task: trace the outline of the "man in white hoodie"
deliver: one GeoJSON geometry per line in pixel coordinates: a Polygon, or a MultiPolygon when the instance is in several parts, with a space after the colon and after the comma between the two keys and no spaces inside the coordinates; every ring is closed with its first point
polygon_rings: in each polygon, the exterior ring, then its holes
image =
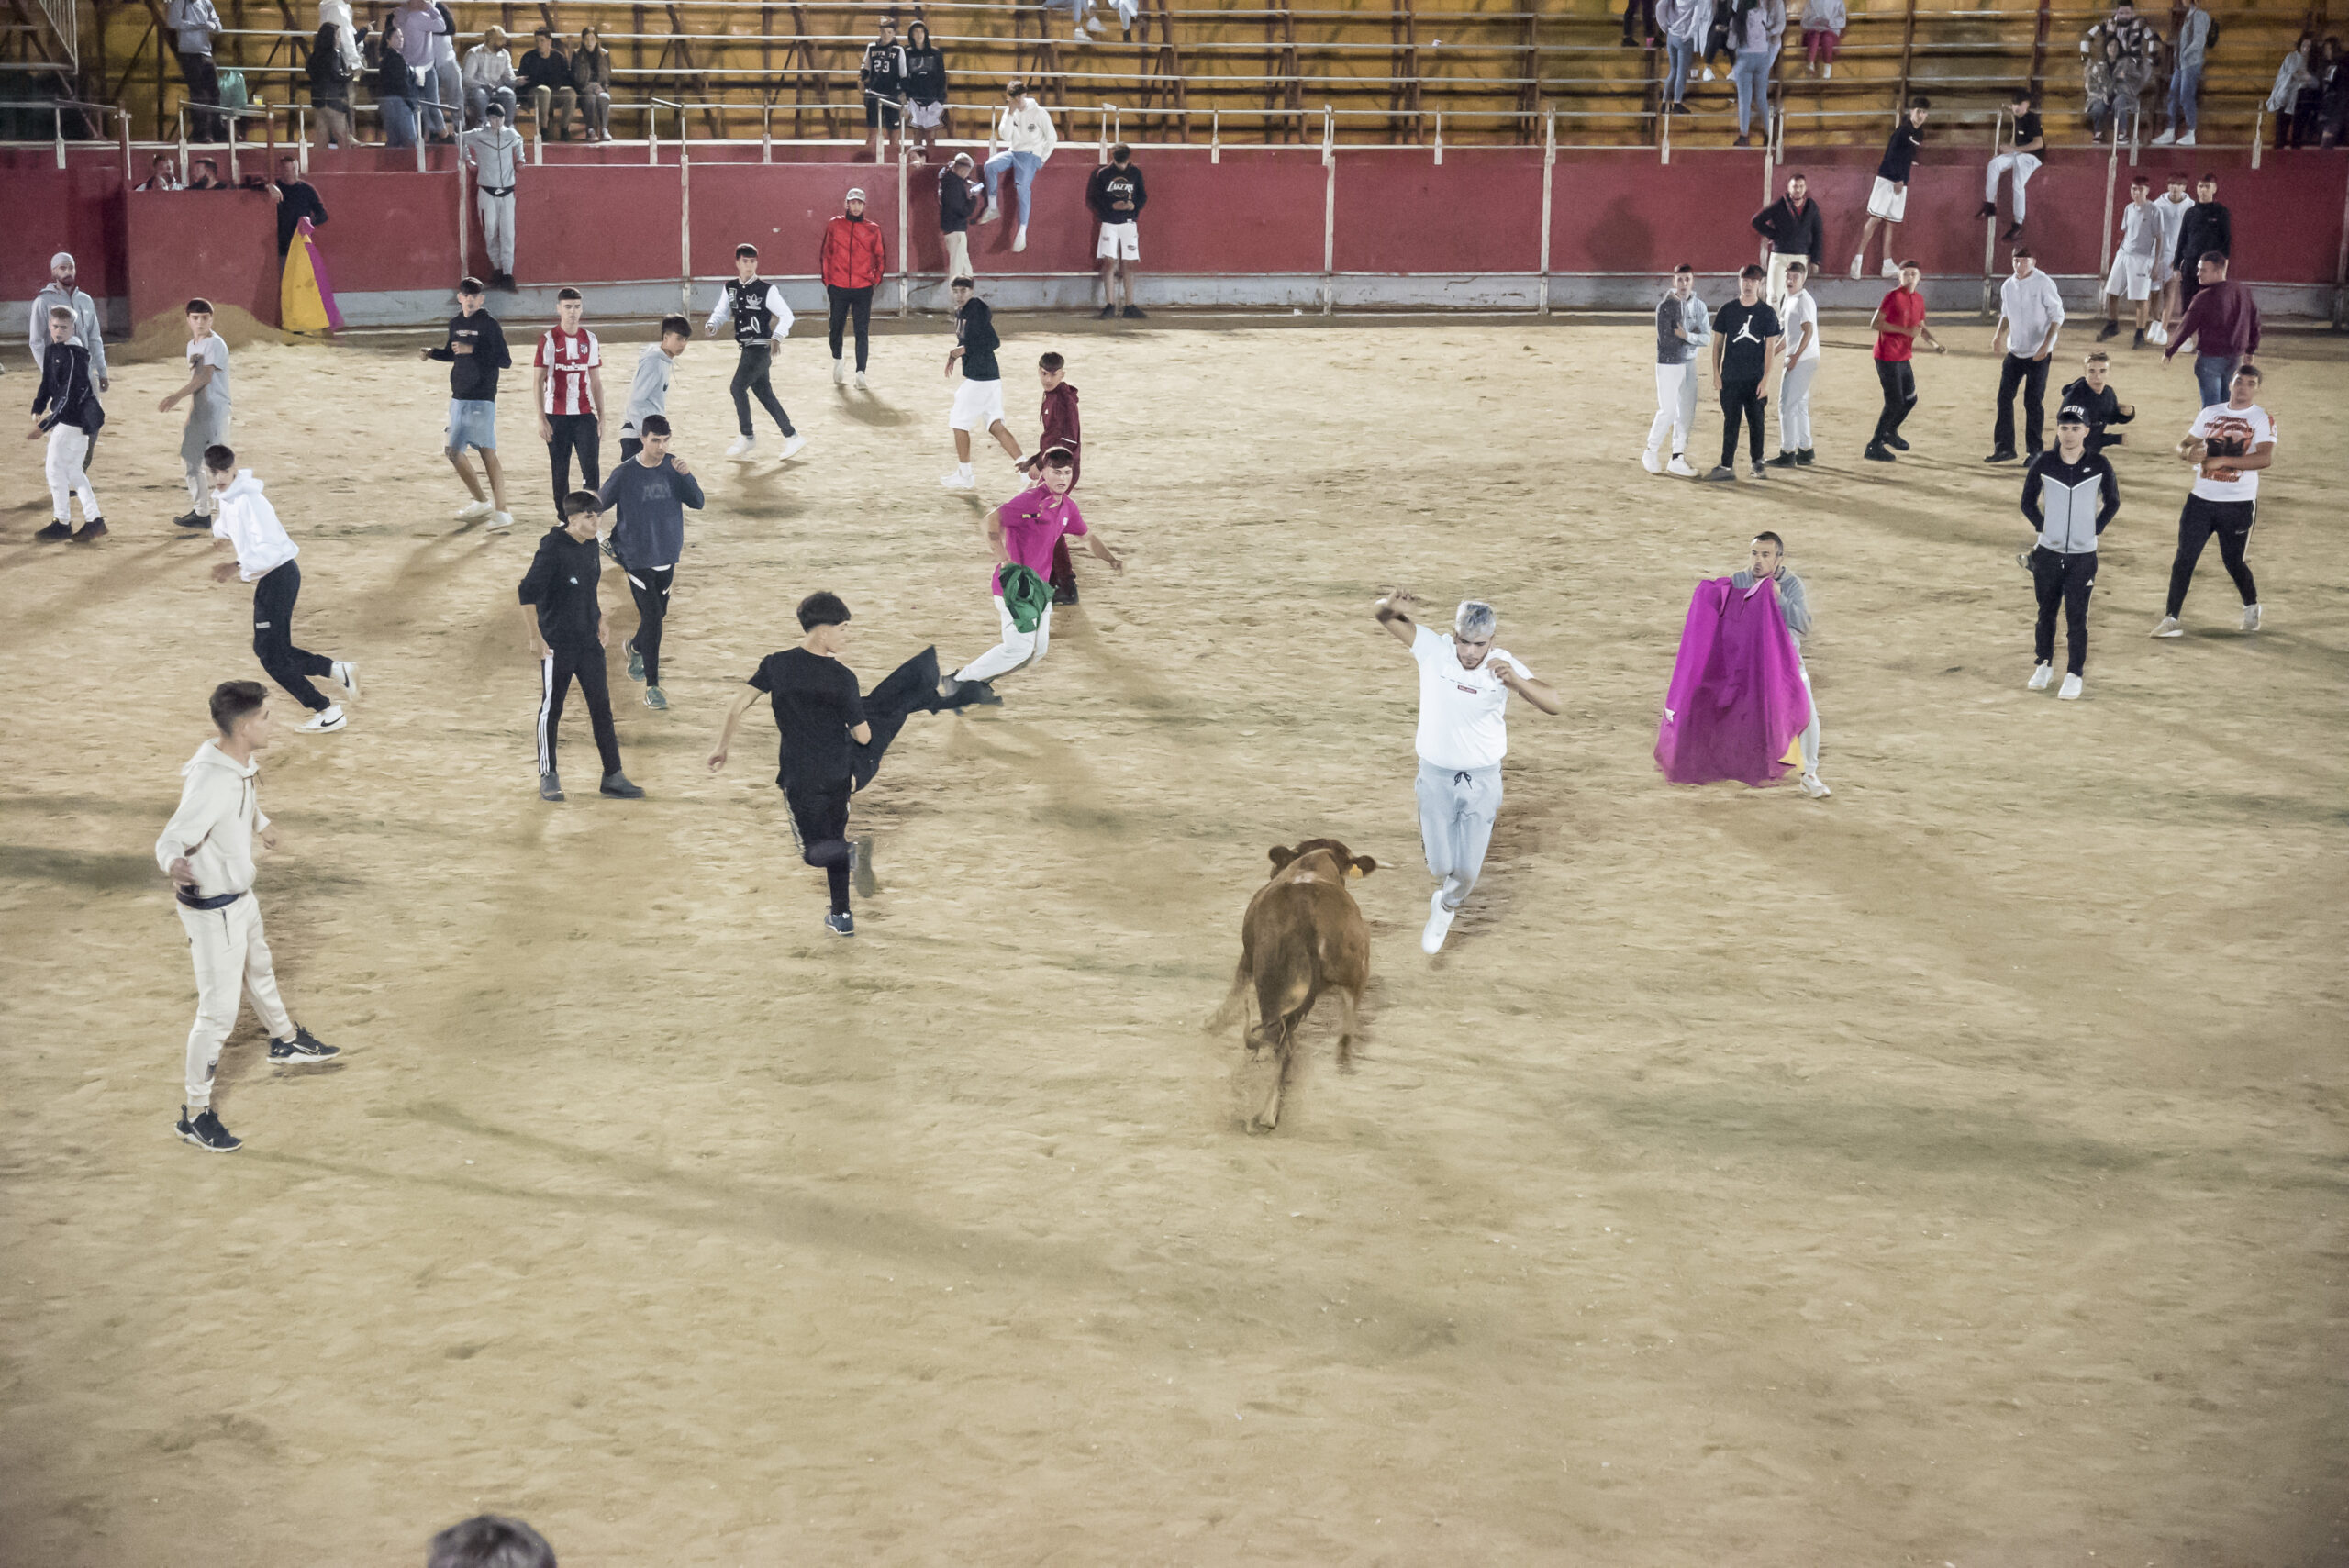
{"type": "Polygon", "coordinates": [[[225,584],[232,574],[255,584],[253,649],[267,673],[314,715],[298,728],[306,734],[342,729],[348,720],[340,706],[320,693],[308,677],[326,675],[354,699],[360,693],[355,665],[301,650],[292,642],[291,619],[301,583],[296,550],[250,470],[237,470],[234,451],[217,444],[205,452],[205,472],[217,501],[211,528],[216,539],[232,544],[237,559],[212,567],[213,581],[225,584]]]}
{"type": "Polygon", "coordinates": [[[184,768],[181,802],[155,845],[156,862],[172,882],[191,951],[199,994],[196,1018],[186,1044],[184,1097],[175,1133],[206,1151],[233,1152],[242,1142],[228,1132],[209,1103],[219,1058],[246,994],[270,1036],[269,1060],[277,1066],[320,1062],[340,1053],[295,1023],[280,996],[253,888],[253,840],[273,850],[277,838],[257,801],[257,756],[272,738],[266,690],[256,681],[223,682],[212,694],[209,708],[219,735],[206,740],[184,768]]]}
{"type": "Polygon", "coordinates": [[[1006,106],[998,117],[994,135],[1005,150],[987,158],[983,169],[989,200],[980,220],[984,223],[996,222],[1001,216],[1000,187],[1005,169],[1012,172],[1018,209],[1018,221],[1012,250],[1024,251],[1030,213],[1033,182],[1056,146],[1057,136],[1050,116],[1016,79],[1006,86],[1006,106]]]}

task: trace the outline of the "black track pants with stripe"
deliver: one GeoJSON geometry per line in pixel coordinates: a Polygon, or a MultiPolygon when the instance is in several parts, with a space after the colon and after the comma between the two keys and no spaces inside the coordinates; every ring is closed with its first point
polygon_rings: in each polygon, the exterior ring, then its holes
{"type": "Polygon", "coordinates": [[[541,660],[542,696],[536,732],[539,767],[542,774],[556,771],[557,737],[569,687],[575,677],[589,711],[591,726],[606,775],[622,771],[612,712],[603,647],[592,643],[583,648],[556,646],[541,660]]]}

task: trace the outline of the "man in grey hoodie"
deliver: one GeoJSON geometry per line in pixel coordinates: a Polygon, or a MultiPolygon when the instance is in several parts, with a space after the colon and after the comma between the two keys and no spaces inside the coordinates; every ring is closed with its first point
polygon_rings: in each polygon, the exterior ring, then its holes
{"type": "Polygon", "coordinates": [[[215,688],[209,711],[219,734],[206,740],[181,771],[184,782],[180,804],[155,845],[156,862],[172,882],[192,955],[199,993],[196,1018],[186,1044],[184,1097],[175,1133],[207,1152],[230,1152],[241,1146],[209,1104],[218,1059],[237,1019],[241,997],[249,995],[271,1039],[268,1060],[276,1066],[324,1062],[340,1054],[294,1022],[280,995],[253,887],[253,840],[273,850],[277,836],[257,802],[257,755],[271,740],[272,726],[266,690],[256,681],[230,681],[215,688]]]}
{"type": "Polygon", "coordinates": [[[1707,306],[1696,295],[1693,266],[1684,262],[1675,272],[1673,288],[1655,307],[1657,411],[1642,461],[1648,473],[1696,477],[1684,456],[1695,417],[1701,358],[1698,351],[1712,340],[1707,306]],[[1659,456],[1665,433],[1672,437],[1672,455],[1668,465],[1659,456]]]}
{"type": "MultiPolygon", "coordinates": [[[[108,391],[110,381],[106,360],[101,321],[93,296],[77,287],[77,266],[72,254],[61,250],[50,258],[50,283],[36,295],[30,311],[28,344],[36,371],[41,366],[50,339],[50,309],[61,306],[73,310],[76,327],[74,338],[88,352],[90,376],[97,393],[108,391]]],[[[96,438],[94,433],[83,459],[83,471],[88,473],[94,463],[96,438]]]]}
{"type": "MultiPolygon", "coordinates": [[[[1732,590],[1749,596],[1763,580],[1773,580],[1784,617],[1798,647],[1799,675],[1809,695],[1811,688],[1806,665],[1800,662],[1800,649],[1812,625],[1803,581],[1785,566],[1785,544],[1778,534],[1765,530],[1751,540],[1749,567],[1731,573],[1732,590]]],[[[1820,726],[1814,695],[1809,722],[1800,736],[1803,763],[1799,787],[1811,798],[1825,798],[1832,793],[1818,775],[1820,726]]]]}

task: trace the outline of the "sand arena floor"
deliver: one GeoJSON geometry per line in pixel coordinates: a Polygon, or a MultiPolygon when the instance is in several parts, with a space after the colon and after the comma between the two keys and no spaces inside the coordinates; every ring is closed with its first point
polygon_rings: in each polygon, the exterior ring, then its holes
{"type": "MultiPolygon", "coordinates": [[[[21,1565],[412,1563],[429,1531],[480,1508],[530,1518],[570,1565],[985,1563],[2313,1564],[2348,1562],[2343,898],[2349,611],[2339,502],[2349,368],[2332,339],[2286,336],[2267,359],[2286,441],[2252,546],[2271,628],[2246,639],[2212,549],[2177,643],[2149,642],[2174,539],[2191,378],[2124,355],[2119,386],[2141,406],[2096,600],[2087,701],[2032,694],[2016,472],[1987,470],[1988,329],[1954,322],[1897,470],[1856,461],[1877,396],[1857,322],[1834,321],[1816,397],[1821,464],[1795,480],[1716,488],[1646,477],[1633,462],[1653,399],[1644,325],[1425,322],[1295,331],[1263,323],[1123,333],[1008,321],[1016,428],[1033,439],[1032,356],[1064,348],[1086,410],[1086,510],[1126,552],[995,712],[914,720],[859,812],[885,884],[848,943],[820,930],[820,877],[794,859],[761,707],[722,778],[701,770],[725,701],[818,586],[852,602],[866,684],[928,641],[962,660],[994,639],[974,506],[946,495],[941,331],[879,339],[871,395],[835,394],[818,344],[790,342],[778,381],[812,443],[791,468],[727,464],[729,347],[696,342],[671,407],[713,504],[691,527],[668,638],[670,712],[649,714],[613,662],[636,806],[596,799],[584,718],[570,720],[571,803],[537,801],[529,740],[538,684],[513,594],[545,515],[543,459],[512,392],[505,426],[523,523],[503,537],[448,520],[461,495],[437,454],[446,379],[404,339],[239,352],[236,439],[304,548],[299,641],[362,662],[367,691],[346,734],[286,738],[264,758],[263,799],[284,836],[259,884],[288,998],[345,1055],[331,1070],[273,1073],[246,1016],[218,1098],[245,1151],[212,1160],[170,1137],[193,983],[151,848],[217,680],[252,675],[246,589],[207,584],[203,543],[177,536],[175,365],[122,364],[96,478],[117,534],[98,549],[38,548],[39,447],[20,444],[3,528],[9,745],[0,1560],[21,1565]],[[1819,617],[1810,650],[1835,796],[1664,786],[1649,750],[1688,588],[1766,525],[1786,533],[1819,617]],[[1505,642],[1567,696],[1554,721],[1520,706],[1489,878],[1432,963],[1410,797],[1413,672],[1366,612],[1386,582],[1499,601],[1505,642]],[[1238,1032],[1206,1036],[1268,845],[1336,835],[1386,866],[1361,885],[1375,969],[1359,1071],[1339,1075],[1319,1018],[1278,1135],[1243,1135],[1238,1032]]],[[[616,645],[634,613],[607,573],[616,645]]]]}

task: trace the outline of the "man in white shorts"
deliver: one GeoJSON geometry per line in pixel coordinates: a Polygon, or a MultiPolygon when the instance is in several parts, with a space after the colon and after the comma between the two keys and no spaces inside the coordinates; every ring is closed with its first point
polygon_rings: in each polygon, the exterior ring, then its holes
{"type": "Polygon", "coordinates": [[[1441,635],[1413,621],[1409,612],[1420,603],[1414,595],[1397,589],[1375,602],[1377,623],[1409,648],[1419,669],[1420,700],[1416,741],[1419,767],[1415,786],[1427,865],[1439,881],[1420,942],[1431,955],[1441,950],[1457,911],[1478,879],[1502,795],[1500,763],[1507,751],[1505,710],[1511,691],[1553,717],[1564,709],[1561,697],[1510,654],[1494,646],[1497,615],[1489,604],[1473,599],[1458,605],[1453,634],[1441,635]]]}
{"type": "Polygon", "coordinates": [[[1118,317],[1117,278],[1123,272],[1123,318],[1142,319],[1145,313],[1133,303],[1134,264],[1139,259],[1138,218],[1148,198],[1142,172],[1130,162],[1130,148],[1120,142],[1110,149],[1111,161],[1097,168],[1088,181],[1085,202],[1100,227],[1097,249],[1103,291],[1102,319],[1118,317]]]}
{"type": "Polygon", "coordinates": [[[950,490],[974,491],[976,486],[971,457],[972,436],[982,431],[994,437],[1012,461],[1016,474],[1022,462],[1018,443],[1008,429],[996,352],[1001,341],[992,326],[990,307],[975,296],[974,280],[964,275],[952,280],[951,288],[955,306],[957,346],[946,357],[945,374],[954,376],[959,361],[963,379],[956,390],[950,418],[957,456],[957,471],[941,478],[941,484],[950,490]]]}
{"type": "Polygon", "coordinates": [[[2149,199],[2150,180],[2141,173],[2131,180],[2129,204],[2122,214],[2122,230],[2104,289],[2106,323],[2097,337],[2099,343],[2117,336],[2120,302],[2125,298],[2135,305],[2135,332],[2132,348],[2142,348],[2145,343],[2163,226],[2156,205],[2149,199]]]}
{"type": "Polygon", "coordinates": [[[1849,275],[1855,280],[1863,276],[1869,243],[1880,226],[1886,227],[1885,251],[1881,265],[1884,277],[1898,280],[1901,271],[1895,258],[1894,230],[1904,221],[1908,183],[1917,151],[1922,147],[1922,129],[1928,117],[1930,99],[1921,96],[1912,99],[1890,136],[1873,184],[1861,244],[1852,262],[1849,275]]]}

